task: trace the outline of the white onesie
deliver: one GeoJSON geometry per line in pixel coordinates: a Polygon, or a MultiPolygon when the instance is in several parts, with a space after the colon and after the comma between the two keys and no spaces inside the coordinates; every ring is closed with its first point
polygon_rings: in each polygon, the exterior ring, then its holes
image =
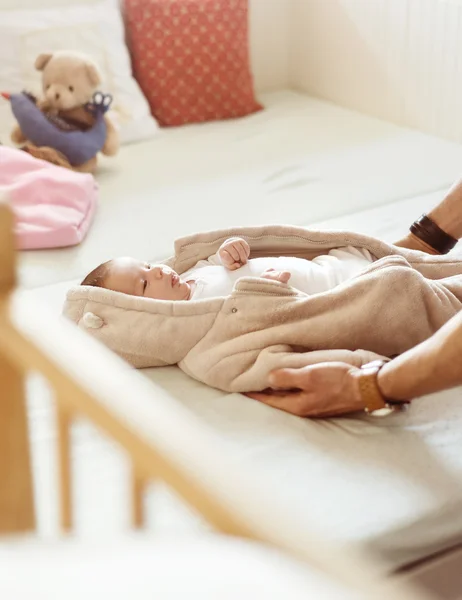
{"type": "Polygon", "coordinates": [[[195,300],[214,297],[226,296],[231,293],[236,281],[243,277],[260,277],[266,269],[272,268],[277,271],[289,271],[291,275],[289,285],[309,295],[327,291],[352,278],[368,267],[375,259],[368,250],[348,246],[331,250],[326,254],[311,260],[293,257],[266,257],[250,259],[247,263],[238,269],[231,271],[222,265],[218,253],[205,260],[201,260],[191,269],[182,275],[182,279],[187,281],[191,280],[195,281],[191,298],[195,300]]]}

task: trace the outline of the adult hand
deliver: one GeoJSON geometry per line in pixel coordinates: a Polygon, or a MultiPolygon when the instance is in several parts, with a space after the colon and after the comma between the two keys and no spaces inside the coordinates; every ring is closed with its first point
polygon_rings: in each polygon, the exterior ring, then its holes
{"type": "Polygon", "coordinates": [[[263,392],[254,392],[245,394],[249,397],[298,416],[315,418],[322,417],[333,417],[363,410],[364,404],[361,398],[358,382],[353,373],[360,370],[348,364],[339,362],[321,363],[297,369],[280,369],[272,372],[269,377],[272,388],[263,392]]]}
{"type": "Polygon", "coordinates": [[[219,248],[218,253],[223,264],[228,270],[235,270],[247,263],[250,252],[250,246],[244,239],[236,237],[234,238],[230,238],[223,243],[219,248]]]}

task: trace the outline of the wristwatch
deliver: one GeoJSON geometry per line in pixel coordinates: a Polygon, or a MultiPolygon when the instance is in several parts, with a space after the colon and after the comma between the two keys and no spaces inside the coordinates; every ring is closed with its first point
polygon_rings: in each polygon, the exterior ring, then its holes
{"type": "Polygon", "coordinates": [[[355,372],[355,376],[358,381],[360,394],[364,404],[364,410],[368,415],[376,417],[382,417],[387,416],[396,411],[404,409],[410,401],[396,400],[390,399],[385,397],[380,390],[377,380],[379,371],[389,361],[383,360],[376,360],[362,366],[360,370],[355,372]]]}

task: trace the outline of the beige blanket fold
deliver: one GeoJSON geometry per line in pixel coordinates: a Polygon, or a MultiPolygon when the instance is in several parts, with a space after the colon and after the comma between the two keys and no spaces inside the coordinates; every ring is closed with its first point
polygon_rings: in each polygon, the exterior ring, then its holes
{"type": "Polygon", "coordinates": [[[176,364],[192,377],[221,390],[239,392],[262,390],[268,386],[268,374],[272,369],[284,366],[295,367],[326,361],[340,360],[359,366],[379,356],[389,357],[401,353],[432,335],[462,307],[462,262],[451,256],[430,256],[420,252],[395,247],[370,237],[348,232],[324,232],[289,226],[264,226],[249,228],[238,228],[193,235],[175,242],[175,255],[166,262],[181,274],[197,262],[215,253],[225,238],[238,235],[248,240],[252,256],[298,256],[310,259],[325,253],[330,249],[349,245],[368,248],[378,259],[358,276],[328,292],[308,296],[286,285],[259,278],[240,278],[229,297],[183,302],[169,302],[129,296],[107,290],[80,286],[69,291],[63,313],[136,367],[144,367],[176,364]]]}

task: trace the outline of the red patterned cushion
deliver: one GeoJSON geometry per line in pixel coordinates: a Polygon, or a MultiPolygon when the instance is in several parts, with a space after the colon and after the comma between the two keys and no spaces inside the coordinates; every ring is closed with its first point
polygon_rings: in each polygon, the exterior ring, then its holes
{"type": "Polygon", "coordinates": [[[261,109],[255,98],[249,63],[248,30],[248,0],[125,0],[125,10],[134,66],[135,75],[150,104],[152,112],[161,125],[169,126],[244,116],[261,109]]]}

